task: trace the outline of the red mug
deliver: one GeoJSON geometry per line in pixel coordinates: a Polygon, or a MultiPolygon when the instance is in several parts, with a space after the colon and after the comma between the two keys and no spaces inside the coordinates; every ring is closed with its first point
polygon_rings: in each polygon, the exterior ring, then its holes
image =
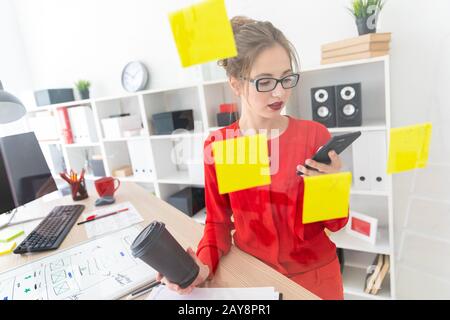
{"type": "Polygon", "coordinates": [[[95,181],[95,185],[97,192],[100,197],[110,196],[111,198],[120,186],[120,180],[116,178],[110,177],[105,177],[98,179],[95,181]],[[115,185],[116,180],[118,183],[116,187],[115,185]]]}

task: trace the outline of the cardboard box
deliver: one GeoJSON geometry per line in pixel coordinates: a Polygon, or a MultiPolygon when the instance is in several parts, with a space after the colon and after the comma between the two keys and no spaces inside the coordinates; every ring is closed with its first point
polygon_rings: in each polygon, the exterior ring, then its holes
{"type": "Polygon", "coordinates": [[[75,100],[74,93],[72,88],[61,88],[59,89],[47,89],[34,92],[37,107],[38,106],[44,106],[61,103],[73,101],[75,100]]]}
{"type": "Polygon", "coordinates": [[[108,139],[120,138],[124,137],[124,132],[131,130],[136,130],[141,128],[141,120],[139,116],[133,115],[129,115],[131,116],[118,117],[102,119],[101,121],[105,138],[108,139]]]}
{"type": "Polygon", "coordinates": [[[177,129],[194,130],[193,110],[181,110],[179,111],[167,112],[155,114],[152,115],[152,120],[154,129],[154,133],[158,135],[167,134],[172,134],[173,131],[177,129]]]}
{"type": "Polygon", "coordinates": [[[113,176],[118,177],[124,177],[131,176],[133,175],[133,171],[131,167],[132,166],[124,166],[119,168],[118,168],[113,171],[113,176]]]}

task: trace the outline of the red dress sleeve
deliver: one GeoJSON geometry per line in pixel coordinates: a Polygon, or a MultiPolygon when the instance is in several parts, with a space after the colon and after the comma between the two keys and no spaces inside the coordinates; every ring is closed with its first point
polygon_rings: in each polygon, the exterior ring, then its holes
{"type": "Polygon", "coordinates": [[[212,140],[211,136],[205,141],[204,148],[204,160],[205,182],[205,193],[206,219],[203,236],[198,246],[197,255],[202,262],[210,267],[210,277],[216,271],[220,257],[228,253],[231,246],[231,230],[234,228],[231,219],[232,212],[228,194],[222,195],[219,194],[215,168],[213,161],[212,148],[212,140]]]}
{"type": "MultiPolygon", "coordinates": [[[[346,218],[335,219],[324,221],[322,223],[324,228],[326,228],[333,232],[335,232],[341,229],[346,225],[348,221],[348,217],[346,218]]],[[[319,123],[319,127],[317,131],[316,141],[317,143],[316,148],[317,146],[317,150],[322,146],[326,144],[331,137],[330,133],[326,127],[320,124],[319,123]]]]}

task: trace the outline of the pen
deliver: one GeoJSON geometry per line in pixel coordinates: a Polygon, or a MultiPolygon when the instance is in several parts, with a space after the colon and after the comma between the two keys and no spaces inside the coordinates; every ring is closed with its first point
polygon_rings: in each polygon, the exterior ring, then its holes
{"type": "Polygon", "coordinates": [[[66,173],[62,172],[60,174],[61,178],[62,178],[67,182],[68,182],[70,185],[72,181],[71,180],[67,175],[66,173]]]}
{"type": "Polygon", "coordinates": [[[78,179],[77,175],[75,173],[75,193],[76,195],[80,187],[80,183],[81,184],[84,177],[85,169],[83,168],[81,172],[79,180],[78,179]]]}
{"type": "Polygon", "coordinates": [[[136,297],[146,293],[151,289],[156,286],[160,285],[162,283],[159,281],[153,281],[155,282],[151,282],[149,285],[139,289],[131,293],[131,297],[135,298],[136,297]]]}
{"type": "Polygon", "coordinates": [[[129,208],[125,208],[117,211],[102,215],[99,216],[95,215],[88,216],[85,221],[83,221],[76,224],[79,225],[92,221],[107,217],[113,215],[129,210],[129,208]]]}
{"type": "Polygon", "coordinates": [[[80,175],[80,182],[83,180],[85,172],[85,169],[83,168],[80,175]]]}

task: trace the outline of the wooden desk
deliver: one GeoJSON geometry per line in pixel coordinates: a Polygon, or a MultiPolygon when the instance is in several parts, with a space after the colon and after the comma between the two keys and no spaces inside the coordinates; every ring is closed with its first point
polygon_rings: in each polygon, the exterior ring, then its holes
{"type": "MultiPolygon", "coordinates": [[[[228,255],[222,257],[216,273],[213,279],[205,283],[204,287],[262,287],[272,286],[283,295],[283,299],[318,299],[318,297],[281,274],[259,260],[233,246],[228,255]]],[[[156,220],[164,222],[171,233],[185,249],[190,245],[195,251],[203,233],[203,226],[167,203],[156,197],[135,183],[123,183],[116,194],[116,203],[130,201],[144,218],[143,226],[147,226],[151,221],[156,220]]],[[[0,272],[30,262],[34,260],[54,253],[55,251],[42,252],[29,255],[21,255],[11,254],[0,257],[0,272]]],[[[44,202],[39,199],[25,207],[23,211],[32,210],[47,213],[51,211],[54,206],[74,203],[69,195],[60,199],[49,202],[44,202]]],[[[84,226],[75,224],[70,232],[60,247],[61,249],[70,247],[88,238],[84,226]]],[[[85,213],[96,209],[94,205],[96,194],[95,190],[89,190],[90,198],[77,202],[86,206],[85,213]]]]}

